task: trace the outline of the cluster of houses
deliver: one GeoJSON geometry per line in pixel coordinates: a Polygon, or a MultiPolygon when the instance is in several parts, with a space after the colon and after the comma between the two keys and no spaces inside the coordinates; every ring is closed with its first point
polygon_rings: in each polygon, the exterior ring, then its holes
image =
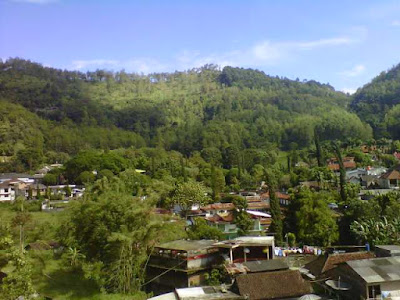
{"type": "Polygon", "coordinates": [[[179,240],[157,245],[152,251],[147,266],[146,288],[156,294],[153,300],[194,299],[344,299],[352,300],[359,299],[400,299],[400,246],[388,245],[376,246],[373,253],[368,247],[350,246],[328,248],[322,255],[302,254],[303,264],[295,265],[291,259],[275,257],[274,237],[270,236],[255,237],[251,236],[244,236],[224,241],[202,240],[195,241],[179,240]],[[218,270],[219,284],[209,285],[213,270],[218,270]]]}
{"type": "MultiPolygon", "coordinates": [[[[202,218],[206,220],[208,224],[217,228],[222,231],[226,239],[231,239],[237,237],[238,229],[234,221],[234,212],[236,208],[233,202],[219,202],[201,206],[193,206],[187,215],[188,226],[196,222],[196,218],[202,218]]],[[[265,233],[268,229],[272,221],[271,215],[269,214],[270,208],[270,198],[268,192],[251,192],[247,191],[233,195],[245,198],[247,202],[247,207],[246,212],[253,221],[253,227],[248,231],[252,235],[259,235],[265,233]]],[[[281,209],[284,211],[289,204],[290,198],[288,194],[280,192],[276,192],[276,195],[281,205],[281,209]]],[[[177,205],[172,212],[179,213],[181,208],[177,205]]],[[[225,194],[220,196],[224,199],[229,199],[229,197],[224,198],[225,194]]]]}
{"type": "Polygon", "coordinates": [[[43,174],[36,174],[32,175],[28,174],[12,173],[0,173],[0,202],[11,202],[15,201],[17,197],[22,197],[26,199],[39,199],[50,195],[54,198],[64,201],[73,198],[78,198],[82,196],[84,191],[84,188],[73,185],[55,185],[47,186],[41,183],[44,176],[43,174]]]}
{"type": "MultiPolygon", "coordinates": [[[[343,157],[343,165],[346,171],[346,181],[349,183],[357,184],[361,186],[360,199],[366,200],[369,198],[364,195],[373,195],[383,194],[400,189],[400,164],[396,167],[390,169],[380,166],[371,167],[373,166],[361,167],[357,167],[354,157],[343,157]]],[[[330,182],[312,181],[301,182],[302,187],[303,185],[316,190],[323,189],[325,185],[330,182]]],[[[338,176],[340,167],[336,158],[327,159],[327,167],[331,170],[338,176]]],[[[400,162],[400,154],[395,152],[394,155],[400,162]]]]}

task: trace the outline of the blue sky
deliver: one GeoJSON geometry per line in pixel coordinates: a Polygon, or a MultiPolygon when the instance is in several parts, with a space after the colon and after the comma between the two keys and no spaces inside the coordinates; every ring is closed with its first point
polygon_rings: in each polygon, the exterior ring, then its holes
{"type": "Polygon", "coordinates": [[[353,91],[369,81],[380,72],[400,63],[400,1],[322,1],[300,0],[229,1],[207,0],[165,1],[39,0],[0,0],[0,58],[21,57],[53,67],[85,71],[100,68],[142,73],[182,70],[201,66],[208,63],[256,68],[269,74],[283,76],[293,79],[312,79],[331,84],[338,90],[353,91]]]}

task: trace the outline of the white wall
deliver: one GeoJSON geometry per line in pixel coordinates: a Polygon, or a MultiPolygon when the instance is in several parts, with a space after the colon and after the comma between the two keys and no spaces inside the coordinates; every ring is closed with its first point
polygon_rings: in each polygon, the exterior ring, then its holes
{"type": "Polygon", "coordinates": [[[10,186],[8,189],[8,192],[6,193],[4,188],[1,188],[0,191],[0,202],[10,201],[14,201],[15,199],[15,192],[13,189],[12,191],[10,186]]]}

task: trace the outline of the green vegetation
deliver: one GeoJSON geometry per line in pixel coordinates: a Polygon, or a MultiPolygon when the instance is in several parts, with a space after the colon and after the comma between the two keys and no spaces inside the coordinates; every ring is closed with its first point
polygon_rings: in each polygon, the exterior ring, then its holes
{"type": "MultiPolygon", "coordinates": [[[[277,245],[283,245],[285,236],[290,244],[327,246],[332,244],[383,243],[398,243],[399,193],[376,197],[369,201],[358,200],[359,185],[345,183],[344,156],[354,156],[358,167],[381,163],[392,168],[399,163],[391,153],[400,150],[400,141],[373,140],[372,137],[398,138],[400,115],[398,85],[399,66],[379,76],[352,97],[336,91],[331,86],[313,81],[297,81],[270,76],[256,70],[227,67],[220,71],[214,64],[182,72],[141,75],[100,70],[84,73],[57,70],[21,59],[10,59],[0,65],[0,172],[34,172],[46,164],[61,163],[61,167],[52,169],[43,179],[45,185],[79,184],[87,187],[83,198],[53,205],[66,210],[53,213],[39,212],[42,201],[56,200],[71,195],[72,191],[68,186],[53,194],[50,189],[35,197],[36,189],[30,188],[27,193],[29,201],[17,201],[13,204],[0,204],[0,230],[1,238],[0,267],[10,274],[0,291],[9,298],[38,291],[41,295],[63,299],[144,299],[145,266],[155,244],[178,239],[222,239],[222,232],[199,218],[189,227],[185,218],[192,205],[202,205],[214,202],[232,202],[236,208],[233,212],[239,235],[249,234],[254,222],[247,212],[248,204],[244,197],[230,195],[228,193],[262,188],[264,193],[269,193],[272,222],[269,231],[275,235],[277,245]],[[23,250],[28,243],[47,244],[52,241],[62,243],[63,250],[23,250]],[[326,165],[326,160],[335,156],[340,166],[339,179],[326,165]],[[290,195],[290,204],[284,209],[275,192],[286,190],[290,195]],[[181,216],[162,215],[163,211],[174,206],[181,207],[181,216]],[[371,155],[361,152],[362,143],[376,148],[371,155]],[[307,181],[316,185],[315,190],[298,185],[307,181]],[[329,208],[327,203],[337,203],[337,211],[329,208]],[[370,118],[376,109],[376,117],[370,118]]],[[[224,275],[214,269],[209,275],[209,284],[217,284],[224,275]]]]}
{"type": "Polygon", "coordinates": [[[400,96],[400,63],[389,70],[380,74],[369,83],[357,91],[351,104],[351,108],[359,115],[361,119],[370,124],[374,130],[375,136],[377,138],[387,138],[400,139],[400,96]]]}
{"type": "Polygon", "coordinates": [[[314,81],[302,82],[268,76],[258,71],[227,67],[222,72],[211,64],[198,69],[170,74],[154,74],[143,76],[121,72],[113,73],[102,71],[84,73],[63,71],[44,67],[38,64],[19,59],[10,59],[0,64],[0,99],[3,99],[0,111],[1,129],[1,154],[16,157],[9,169],[34,169],[43,161],[50,160],[63,162],[83,149],[110,149],[149,146],[179,151],[186,156],[193,155],[195,151],[203,151],[207,158],[221,163],[225,168],[243,163],[236,154],[246,149],[259,149],[264,151],[276,147],[287,149],[294,143],[299,147],[307,147],[313,143],[314,128],[318,126],[319,140],[347,138],[362,139],[371,137],[372,131],[353,114],[345,111],[350,98],[327,85],[320,84],[314,81]]]}

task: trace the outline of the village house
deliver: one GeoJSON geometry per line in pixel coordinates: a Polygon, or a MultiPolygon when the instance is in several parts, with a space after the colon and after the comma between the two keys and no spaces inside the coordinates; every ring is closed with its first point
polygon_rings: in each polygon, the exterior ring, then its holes
{"type": "Polygon", "coordinates": [[[16,197],[16,193],[14,184],[10,181],[6,181],[2,183],[0,183],[0,202],[5,202],[14,201],[16,197]]]}
{"type": "Polygon", "coordinates": [[[393,169],[382,175],[380,179],[381,185],[383,188],[392,189],[399,189],[400,185],[400,171],[396,169],[393,169]]]}
{"type": "Polygon", "coordinates": [[[25,196],[25,190],[31,183],[28,181],[22,180],[18,178],[14,178],[1,182],[0,185],[0,202],[6,202],[13,201],[19,196],[25,196]]]}
{"type": "MultiPolygon", "coordinates": [[[[214,215],[205,218],[208,224],[212,226],[216,227],[223,232],[225,239],[231,239],[237,237],[238,233],[238,229],[234,221],[234,214],[232,211],[225,213],[218,213],[214,215]]],[[[269,227],[272,222],[271,215],[263,212],[257,211],[246,210],[247,213],[253,221],[253,227],[249,231],[249,235],[259,235],[262,233],[267,231],[269,227]]]]}
{"type": "MultiPolygon", "coordinates": [[[[344,168],[347,170],[356,168],[356,162],[354,161],[354,157],[343,157],[342,159],[344,168]]],[[[331,158],[327,160],[328,168],[333,171],[339,171],[340,167],[337,159],[335,158],[331,158]]]]}
{"type": "Polygon", "coordinates": [[[46,186],[42,184],[37,183],[35,184],[31,184],[22,189],[21,190],[22,193],[21,194],[26,198],[30,197],[29,196],[30,190],[32,194],[33,199],[38,197],[38,193],[39,191],[40,195],[44,195],[46,191],[47,187],[46,186]]]}
{"type": "Polygon", "coordinates": [[[400,152],[394,152],[393,155],[396,159],[400,161],[400,152]]]}
{"type": "Polygon", "coordinates": [[[207,275],[212,269],[225,263],[227,264],[248,262],[252,261],[273,259],[275,250],[274,237],[265,236],[261,237],[252,237],[246,236],[230,240],[219,242],[212,240],[179,240],[161,244],[156,246],[151,253],[146,270],[147,281],[150,283],[146,287],[157,294],[173,291],[176,288],[183,288],[203,285],[206,281],[207,275]]]}
{"type": "Polygon", "coordinates": [[[366,259],[349,261],[337,268],[336,273],[337,278],[344,282],[348,283],[349,287],[347,291],[341,291],[340,294],[343,298],[351,300],[356,299],[398,299],[400,296],[400,257],[387,257],[366,259]]]}
{"type": "Polygon", "coordinates": [[[18,180],[22,182],[29,183],[35,183],[34,176],[32,175],[21,173],[1,173],[0,176],[0,183],[11,180],[18,180]]]}
{"type": "Polygon", "coordinates": [[[206,274],[216,265],[222,261],[218,247],[214,245],[216,241],[212,240],[179,240],[161,244],[156,246],[151,253],[149,261],[147,265],[147,279],[152,281],[147,288],[158,293],[171,291],[175,288],[180,288],[196,286],[204,284],[206,280],[206,274]]]}
{"type": "Polygon", "coordinates": [[[234,263],[261,260],[268,260],[274,258],[275,248],[275,242],[273,236],[261,236],[257,237],[249,236],[243,236],[230,240],[228,240],[215,243],[214,246],[219,248],[221,253],[224,257],[225,261],[231,264],[234,263]]]}
{"type": "Polygon", "coordinates": [[[324,278],[328,278],[331,276],[332,270],[339,266],[339,265],[349,261],[356,260],[373,258],[376,256],[372,252],[362,251],[356,251],[358,252],[332,253],[326,252],[325,255],[318,256],[316,259],[306,264],[304,268],[309,271],[312,276],[308,276],[311,278],[317,278],[319,279],[324,278]]]}

